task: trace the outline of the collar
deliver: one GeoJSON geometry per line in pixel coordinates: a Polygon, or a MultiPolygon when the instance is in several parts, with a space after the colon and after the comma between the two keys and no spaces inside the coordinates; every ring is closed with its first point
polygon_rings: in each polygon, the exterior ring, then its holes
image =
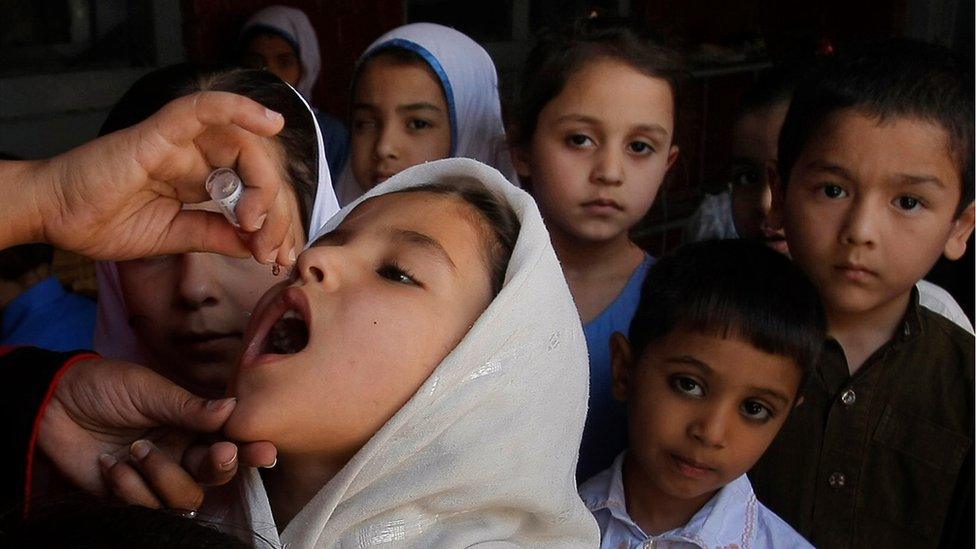
{"type": "Polygon", "coordinates": [[[656,536],[647,535],[629,515],[626,509],[626,500],[622,477],[623,451],[615,460],[612,467],[585,484],[583,498],[592,512],[607,509],[613,518],[623,524],[642,541],[678,541],[695,544],[702,548],[729,546],[751,546],[756,533],[758,502],[747,476],[743,475],[723,487],[683,526],[656,536]]]}
{"type": "Polygon", "coordinates": [[[65,291],[56,277],[52,275],[35,284],[15,298],[2,310],[2,328],[4,332],[19,324],[34,312],[56,301],[65,295],[65,291]]]}

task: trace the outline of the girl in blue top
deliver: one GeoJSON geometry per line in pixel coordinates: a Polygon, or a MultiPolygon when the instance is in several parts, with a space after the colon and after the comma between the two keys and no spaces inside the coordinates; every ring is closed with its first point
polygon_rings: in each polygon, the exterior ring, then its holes
{"type": "Polygon", "coordinates": [[[624,408],[612,398],[609,343],[612,332],[626,332],[639,300],[640,286],[653,259],[629,239],[629,230],[645,216],[679,151],[674,142],[677,78],[681,69],[675,54],[625,28],[607,25],[598,20],[586,20],[567,31],[543,36],[530,54],[525,69],[517,127],[513,128],[513,160],[521,182],[537,201],[582,320],[590,356],[590,386],[589,407],[577,474],[580,481],[607,467],[626,444],[624,408]]]}

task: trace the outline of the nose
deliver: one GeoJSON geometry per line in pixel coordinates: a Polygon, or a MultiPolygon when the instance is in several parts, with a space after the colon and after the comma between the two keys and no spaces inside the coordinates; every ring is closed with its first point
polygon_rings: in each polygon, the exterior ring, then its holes
{"type": "Polygon", "coordinates": [[[725,448],[726,440],[729,424],[732,419],[731,414],[737,413],[728,405],[721,405],[720,403],[701,410],[700,414],[688,425],[688,435],[703,446],[714,448],[725,448]]]}
{"type": "Polygon", "coordinates": [[[220,299],[220,283],[216,276],[213,263],[214,259],[211,254],[201,253],[189,253],[181,255],[179,260],[180,270],[180,277],[178,283],[178,297],[184,306],[194,309],[218,305],[220,299]]]}
{"type": "Polygon", "coordinates": [[[843,226],[839,236],[843,244],[858,245],[873,246],[877,239],[878,220],[868,197],[858,196],[852,200],[843,220],[843,226]]]}
{"type": "Polygon", "coordinates": [[[343,254],[340,246],[315,246],[307,250],[300,255],[297,262],[299,277],[305,284],[322,286],[331,291],[337,288],[341,281],[341,266],[352,259],[343,254]]]}
{"type": "Polygon", "coordinates": [[[600,148],[596,154],[595,163],[591,174],[593,182],[600,185],[617,186],[622,185],[624,172],[623,159],[624,153],[616,148],[608,146],[605,146],[600,148]]]}
{"type": "Polygon", "coordinates": [[[398,129],[395,124],[382,124],[377,137],[373,152],[374,156],[377,160],[389,159],[394,160],[398,159],[401,155],[401,133],[398,129]]]}

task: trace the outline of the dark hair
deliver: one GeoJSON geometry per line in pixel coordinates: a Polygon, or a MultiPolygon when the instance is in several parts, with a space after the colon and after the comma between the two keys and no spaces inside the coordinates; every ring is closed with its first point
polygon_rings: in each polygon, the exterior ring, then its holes
{"type": "Polygon", "coordinates": [[[201,91],[226,91],[246,96],[284,116],[286,126],[274,137],[285,153],[284,168],[297,196],[304,231],[307,231],[317,189],[318,175],[318,154],[315,127],[312,120],[312,114],[294,91],[277,77],[266,71],[241,69],[211,70],[180,64],[156,70],[140,78],[122,97],[111,110],[99,133],[101,135],[134,125],[149,117],[173,99],[201,91]]]}
{"type": "Polygon", "coordinates": [[[539,114],[550,101],[561,93],[570,77],[590,61],[600,58],[616,59],[651,77],[664,79],[671,89],[675,118],[679,110],[679,89],[684,76],[683,62],[676,51],[664,46],[645,34],[618,21],[597,18],[582,19],[563,29],[544,31],[528,55],[523,71],[517,118],[511,140],[518,145],[528,145],[536,129],[539,114]]]}
{"type": "Polygon", "coordinates": [[[483,232],[483,243],[486,264],[490,269],[490,276],[493,296],[497,295],[504,283],[506,271],[520,231],[520,222],[516,214],[508,202],[493,192],[485,188],[481,182],[473,178],[452,176],[424,185],[403,189],[396,193],[427,192],[445,196],[457,197],[473,207],[480,215],[482,224],[491,230],[483,232]]]}
{"type": "Polygon", "coordinates": [[[788,357],[807,373],[814,367],[824,341],[826,321],[817,291],[798,266],[785,256],[756,241],[744,239],[699,241],[681,247],[652,266],[644,283],[637,311],[630,325],[629,338],[637,356],[650,343],[679,328],[721,337],[737,337],[768,353],[788,357]]]}
{"type": "Polygon", "coordinates": [[[827,122],[832,114],[845,109],[853,109],[884,120],[901,117],[917,118],[941,126],[949,136],[949,152],[959,172],[962,186],[957,216],[973,199],[974,96],[972,74],[956,61],[950,51],[942,47],[903,40],[869,46],[860,50],[825,60],[818,69],[810,74],[797,89],[779,137],[778,164],[783,182],[787,183],[796,161],[808,143],[827,122]]]}
{"type": "Polygon", "coordinates": [[[771,68],[761,73],[754,83],[749,87],[743,95],[739,107],[739,116],[770,108],[785,102],[788,103],[808,70],[804,67],[791,65],[771,68]]]}
{"type": "Polygon", "coordinates": [[[54,249],[46,244],[35,243],[15,246],[6,249],[0,250],[0,280],[15,281],[25,274],[43,265],[48,265],[52,264],[54,249]]]}

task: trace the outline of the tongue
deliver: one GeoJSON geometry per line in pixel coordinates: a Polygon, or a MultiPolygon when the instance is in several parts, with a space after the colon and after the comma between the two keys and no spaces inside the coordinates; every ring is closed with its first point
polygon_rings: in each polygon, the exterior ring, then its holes
{"type": "Polygon", "coordinates": [[[271,352],[279,354],[293,354],[301,351],[307,345],[308,339],[308,329],[306,324],[302,319],[296,318],[282,318],[273,326],[269,335],[269,341],[271,352]]]}

